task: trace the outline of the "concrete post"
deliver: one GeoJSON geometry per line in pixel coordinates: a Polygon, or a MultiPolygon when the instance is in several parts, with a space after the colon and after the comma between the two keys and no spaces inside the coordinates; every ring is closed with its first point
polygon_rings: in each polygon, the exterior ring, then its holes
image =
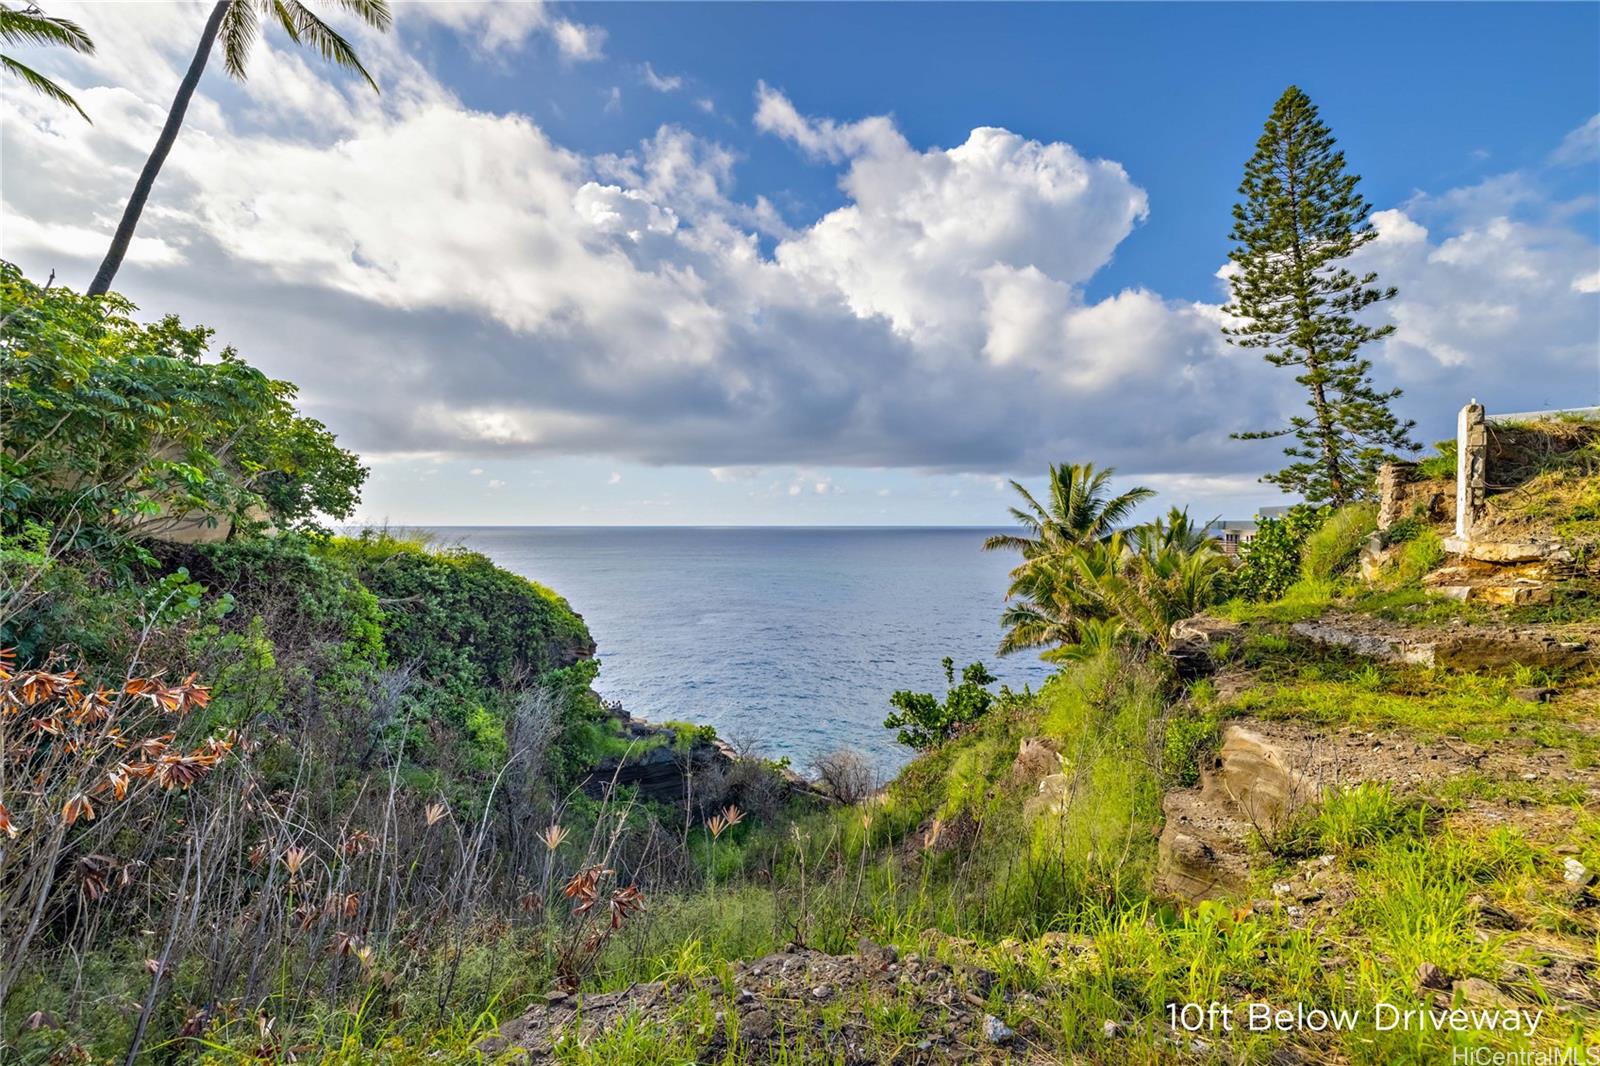
{"type": "Polygon", "coordinates": [[[1474,400],[1462,408],[1458,416],[1456,489],[1456,517],[1455,538],[1464,545],[1470,543],[1473,527],[1484,512],[1487,489],[1487,431],[1484,407],[1474,400]]]}

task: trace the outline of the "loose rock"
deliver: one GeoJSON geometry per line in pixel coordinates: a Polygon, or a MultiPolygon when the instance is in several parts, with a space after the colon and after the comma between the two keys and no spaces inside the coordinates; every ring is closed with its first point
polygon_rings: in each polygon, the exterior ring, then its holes
{"type": "Polygon", "coordinates": [[[1450,988],[1450,981],[1438,966],[1430,962],[1424,962],[1418,966],[1417,975],[1419,989],[1444,990],[1450,988]]]}
{"type": "Polygon", "coordinates": [[[757,1008],[749,1011],[740,1016],[739,1023],[739,1031],[742,1038],[753,1040],[764,1040],[772,1034],[774,1025],[771,1015],[766,1009],[757,1008]]]}
{"type": "Polygon", "coordinates": [[[995,1045],[1007,1043],[1015,1037],[1015,1031],[995,1016],[986,1014],[983,1019],[983,1037],[988,1042],[995,1045]]]}

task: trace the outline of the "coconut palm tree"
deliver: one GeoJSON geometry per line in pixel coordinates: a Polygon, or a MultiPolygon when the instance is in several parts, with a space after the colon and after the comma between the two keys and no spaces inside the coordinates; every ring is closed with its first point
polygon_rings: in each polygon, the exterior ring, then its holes
{"type": "Polygon", "coordinates": [[[1060,464],[1049,467],[1049,505],[1040,502],[1019,482],[1012,480],[1011,485],[1024,500],[1026,508],[1012,507],[1010,513],[1023,529],[1023,534],[1004,534],[989,537],[984,544],[984,550],[1014,550],[1020,552],[1026,561],[1068,546],[1081,545],[1108,538],[1140,502],[1154,495],[1153,490],[1139,486],[1114,497],[1106,495],[1109,483],[1115,471],[1111,469],[1098,470],[1091,464],[1060,464]]]}
{"type": "Polygon", "coordinates": [[[1074,645],[1081,640],[1087,623],[1108,617],[1113,611],[1103,600],[1103,583],[1114,575],[1129,550],[1122,533],[1116,532],[1104,539],[1062,546],[1056,551],[1038,554],[1014,570],[1000,624],[1006,629],[997,653],[1006,655],[1027,649],[1041,648],[1048,649],[1074,645]]]}
{"type": "Polygon", "coordinates": [[[1107,614],[1095,601],[1094,586],[1079,569],[1112,570],[1124,549],[1116,530],[1139,503],[1155,494],[1149,488],[1137,487],[1113,497],[1108,491],[1114,469],[1097,470],[1092,464],[1058,464],[1049,468],[1048,502],[1042,502],[1017,481],[1010,482],[1025,504],[1009,510],[1023,531],[992,536],[984,541],[984,550],[1013,550],[1022,554],[1022,562],[1012,570],[1007,606],[1000,619],[1005,630],[999,654],[1076,644],[1084,621],[1107,614]]]}
{"type": "MultiPolygon", "coordinates": [[[[225,72],[243,82],[249,53],[263,19],[273,20],[294,43],[308,45],[328,61],[359,73],[376,92],[377,84],[364,67],[350,44],[299,0],[218,0],[208,17],[198,47],[169,110],[168,117],[136,183],[103,262],[87,290],[88,296],[107,293],[126,253],[157,176],[174,143],[191,100],[219,36],[222,40],[225,72]]],[[[335,6],[352,13],[374,28],[386,31],[392,20],[388,0],[332,0],[335,6]]]]}
{"type": "Polygon", "coordinates": [[[1220,598],[1228,561],[1208,540],[1186,537],[1182,528],[1176,531],[1158,521],[1141,528],[1114,573],[1098,580],[1097,591],[1110,614],[1121,621],[1124,631],[1136,635],[1141,642],[1165,650],[1171,646],[1171,626],[1176,622],[1205,610],[1220,598]]]}
{"type": "Polygon", "coordinates": [[[1167,513],[1135,528],[1132,533],[1136,549],[1147,554],[1168,548],[1191,554],[1212,543],[1212,538],[1208,531],[1215,518],[1209,523],[1203,524],[1197,523],[1190,518],[1187,509],[1174,506],[1167,513]]]}
{"type": "MultiPolygon", "coordinates": [[[[48,16],[31,4],[20,9],[0,4],[0,42],[7,44],[61,46],[83,54],[93,54],[95,47],[92,40],[78,25],[69,19],[48,16]]],[[[73,97],[48,78],[10,56],[0,55],[0,67],[27,83],[31,88],[57,102],[72,107],[87,121],[91,121],[73,97]]]]}

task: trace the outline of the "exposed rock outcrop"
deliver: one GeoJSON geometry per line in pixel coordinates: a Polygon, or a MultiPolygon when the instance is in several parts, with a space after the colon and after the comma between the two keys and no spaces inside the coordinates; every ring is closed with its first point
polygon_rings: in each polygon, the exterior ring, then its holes
{"type": "Polygon", "coordinates": [[[1342,648],[1354,654],[1383,661],[1462,670],[1522,666],[1573,667],[1594,659],[1593,634],[1582,627],[1461,625],[1444,628],[1417,629],[1370,617],[1333,613],[1318,619],[1293,623],[1290,634],[1318,646],[1342,648]]]}
{"type": "MultiPolygon", "coordinates": [[[[1275,834],[1296,814],[1318,803],[1327,790],[1380,781],[1399,795],[1412,794],[1466,773],[1504,780],[1538,780],[1549,785],[1581,789],[1591,804],[1600,802],[1600,767],[1583,765],[1563,749],[1507,744],[1485,749],[1454,740],[1442,745],[1398,734],[1355,729],[1323,728],[1298,722],[1241,719],[1224,726],[1217,756],[1203,771],[1199,788],[1169,792],[1163,799],[1165,822],[1160,840],[1157,889],[1165,894],[1189,901],[1237,896],[1251,884],[1254,836],[1275,834]]],[[[1507,820],[1507,813],[1492,804],[1476,810],[1470,805],[1465,813],[1489,825],[1507,820]]],[[[1298,882],[1285,892],[1298,897],[1318,888],[1298,882]]]]}
{"type": "Polygon", "coordinates": [[[1170,630],[1171,640],[1168,652],[1180,676],[1185,679],[1193,679],[1211,673],[1217,666],[1216,653],[1220,645],[1236,643],[1243,634],[1243,628],[1240,624],[1211,615],[1201,614],[1174,623],[1170,630]]]}
{"type": "Polygon", "coordinates": [[[607,758],[596,765],[583,780],[583,789],[596,798],[615,788],[633,789],[641,799],[680,806],[691,798],[695,779],[705,779],[732,768],[738,757],[722,740],[635,718],[617,706],[612,709],[632,747],[623,755],[607,758]]]}
{"type": "Polygon", "coordinates": [[[1318,797],[1318,786],[1298,768],[1306,762],[1278,737],[1270,737],[1253,724],[1235,723],[1223,728],[1220,748],[1212,765],[1203,769],[1200,788],[1168,792],[1163,801],[1165,822],[1159,845],[1157,890],[1189,901],[1226,896],[1241,892],[1248,884],[1251,867],[1250,850],[1254,834],[1271,834],[1318,797]]]}
{"type": "Polygon", "coordinates": [[[773,790],[817,803],[838,802],[810,781],[787,767],[780,768],[742,755],[714,733],[680,725],[656,724],[633,716],[618,706],[611,706],[611,712],[631,746],[625,753],[602,760],[583,777],[582,789],[596,799],[618,789],[631,789],[641,799],[678,807],[690,802],[703,813],[731,802],[748,811],[757,799],[745,793],[756,783],[769,799],[773,790]]]}

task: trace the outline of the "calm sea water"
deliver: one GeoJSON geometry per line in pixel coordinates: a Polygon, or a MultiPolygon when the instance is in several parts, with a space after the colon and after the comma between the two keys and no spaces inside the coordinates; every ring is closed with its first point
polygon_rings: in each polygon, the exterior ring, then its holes
{"type": "Polygon", "coordinates": [[[642,718],[710,723],[724,736],[756,738],[768,756],[788,755],[802,768],[813,756],[846,744],[865,752],[887,770],[910,756],[882,726],[891,692],[905,688],[943,693],[942,658],[949,654],[959,666],[980,659],[1012,687],[1040,683],[1050,670],[1033,655],[995,657],[1009,556],[979,550],[987,530],[928,528],[691,528],[456,527],[435,530],[441,537],[482,552],[501,565],[556,589],[583,615],[597,643],[602,666],[595,688],[642,718]]]}

